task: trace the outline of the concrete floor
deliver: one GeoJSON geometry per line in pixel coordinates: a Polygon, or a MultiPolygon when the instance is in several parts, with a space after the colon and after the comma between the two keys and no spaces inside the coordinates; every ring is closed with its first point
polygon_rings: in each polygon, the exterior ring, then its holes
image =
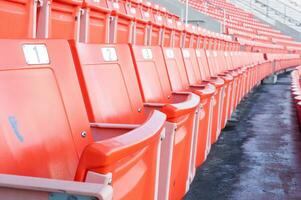
{"type": "Polygon", "coordinates": [[[288,72],[279,76],[277,84],[263,84],[250,93],[246,99],[242,101],[238,108],[237,116],[238,122],[230,122],[222,133],[219,140],[214,146],[206,162],[199,168],[188,193],[184,199],[187,200],[208,200],[231,199],[248,200],[259,199],[266,200],[301,199],[301,138],[294,108],[293,109],[290,94],[290,77],[288,72]]]}

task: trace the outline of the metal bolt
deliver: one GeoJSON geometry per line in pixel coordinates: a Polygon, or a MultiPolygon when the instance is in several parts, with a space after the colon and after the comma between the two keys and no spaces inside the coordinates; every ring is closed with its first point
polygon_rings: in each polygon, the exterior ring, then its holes
{"type": "Polygon", "coordinates": [[[140,108],[138,108],[138,112],[141,112],[143,110],[140,108]]]}
{"type": "Polygon", "coordinates": [[[163,141],[164,140],[166,136],[165,133],[161,133],[160,140],[161,141],[163,141]]]}
{"type": "Polygon", "coordinates": [[[112,185],[112,178],[109,178],[108,183],[108,185],[112,185]]]}
{"type": "Polygon", "coordinates": [[[87,132],[86,131],[83,131],[82,130],[81,135],[84,139],[87,135],[87,132]]]}

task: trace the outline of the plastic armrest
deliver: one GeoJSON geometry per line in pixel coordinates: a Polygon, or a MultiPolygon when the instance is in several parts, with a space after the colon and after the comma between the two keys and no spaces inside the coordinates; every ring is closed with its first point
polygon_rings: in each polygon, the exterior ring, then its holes
{"type": "Polygon", "coordinates": [[[202,80],[202,82],[207,84],[212,83],[208,80],[202,80]]]}
{"type": "Polygon", "coordinates": [[[143,104],[145,105],[143,106],[148,107],[153,107],[157,109],[160,109],[166,105],[163,103],[159,103],[147,102],[143,104]]]}
{"type": "Polygon", "coordinates": [[[161,111],[166,114],[168,119],[179,117],[190,113],[197,107],[200,102],[200,100],[199,96],[189,92],[173,92],[171,97],[172,103],[144,103],[144,107],[145,106],[149,108],[157,109],[161,111]]]}
{"type": "Polygon", "coordinates": [[[120,160],[126,156],[131,154],[145,147],[147,144],[160,138],[160,135],[166,119],[166,116],[162,113],[158,111],[154,111],[151,115],[146,122],[137,128],[130,131],[124,134],[108,139],[90,144],[84,150],[81,156],[75,180],[81,180],[85,179],[87,171],[95,169],[104,167],[114,163],[120,160]]]}
{"type": "Polygon", "coordinates": [[[189,87],[192,89],[201,89],[202,90],[206,88],[206,85],[205,84],[201,84],[199,85],[190,85],[189,87]]]}
{"type": "Polygon", "coordinates": [[[169,104],[162,108],[162,111],[167,114],[168,118],[174,118],[188,114],[194,111],[199,104],[200,103],[200,99],[199,96],[190,92],[173,92],[171,98],[173,103],[171,104],[169,104]]]}
{"type": "Polygon", "coordinates": [[[10,199],[30,199],[39,198],[36,197],[42,193],[49,193],[49,195],[43,195],[47,198],[50,194],[57,193],[61,193],[69,195],[77,196],[93,197],[99,200],[108,200],[112,199],[112,187],[108,185],[92,183],[87,183],[72,181],[58,180],[52,179],[22,176],[14,175],[0,174],[0,197],[4,197],[10,199]],[[10,192],[6,193],[6,189],[10,190],[10,192]],[[23,192],[25,196],[21,197],[23,192]],[[28,198],[24,197],[27,196],[28,198]]]}
{"type": "Polygon", "coordinates": [[[141,125],[139,124],[125,124],[109,123],[90,123],[90,127],[93,128],[104,128],[119,129],[134,129],[139,127],[141,125]]]}
{"type": "Polygon", "coordinates": [[[91,130],[93,137],[94,141],[100,141],[112,138],[118,136],[122,135],[142,125],[140,124],[126,124],[108,123],[90,123],[91,130]]]}
{"type": "Polygon", "coordinates": [[[209,87],[211,86],[207,84],[208,85],[191,85],[190,88],[191,89],[195,90],[193,92],[199,95],[202,95],[202,98],[205,94],[206,95],[214,94],[216,89],[215,89],[214,85],[213,87],[209,87]]]}
{"type": "Polygon", "coordinates": [[[229,75],[229,72],[222,72],[217,74],[219,75],[217,76],[222,76],[223,77],[229,75]]]}

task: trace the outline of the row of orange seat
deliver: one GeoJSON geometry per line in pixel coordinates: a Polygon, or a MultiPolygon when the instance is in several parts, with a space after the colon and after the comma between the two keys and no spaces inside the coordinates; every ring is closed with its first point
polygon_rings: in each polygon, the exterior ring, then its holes
{"type": "Polygon", "coordinates": [[[300,56],[279,54],[279,56],[268,58],[267,54],[238,51],[237,42],[228,41],[227,36],[206,37],[198,32],[196,27],[182,24],[177,17],[147,2],[125,1],[84,1],[60,0],[44,1],[6,0],[0,2],[0,67],[1,146],[0,157],[0,197],[18,199],[35,199],[39,197],[49,199],[69,198],[106,199],[182,199],[194,177],[196,168],[202,164],[237,106],[243,97],[264,78],[279,69],[283,69],[289,61],[294,60],[294,65],[301,64],[300,56]],[[156,17],[145,20],[134,15],[143,11],[144,7],[148,9],[143,15],[156,17]],[[279,59],[278,68],[273,67],[274,63],[270,59],[279,59]]]}
{"type": "MultiPolygon", "coordinates": [[[[240,44],[246,47],[246,50],[251,51],[257,51],[271,53],[271,52],[280,53],[291,52],[300,53],[300,47],[301,43],[293,40],[291,37],[283,34],[278,30],[273,29],[270,25],[265,24],[256,19],[252,14],[245,11],[236,7],[232,4],[223,0],[192,0],[188,2],[190,5],[198,10],[211,16],[222,23],[225,27],[225,32],[235,37],[240,44]]],[[[181,1],[185,3],[185,0],[181,1]]]]}
{"type": "Polygon", "coordinates": [[[233,41],[228,37],[220,35],[204,35],[203,29],[192,26],[192,29],[186,28],[177,15],[172,14],[163,7],[152,3],[140,0],[123,0],[121,1],[107,0],[96,1],[92,0],[78,0],[74,1],[70,0],[6,0],[0,2],[0,7],[3,11],[0,13],[1,21],[1,26],[6,28],[0,30],[0,36],[3,38],[23,38],[24,36],[28,38],[58,38],[75,39],[76,41],[92,43],[132,43],[142,45],[162,45],[168,46],[177,45],[182,45],[177,43],[176,36],[171,35],[171,31],[178,32],[187,32],[195,37],[192,45],[207,48],[218,48],[222,50],[239,50],[239,44],[233,41]]]}

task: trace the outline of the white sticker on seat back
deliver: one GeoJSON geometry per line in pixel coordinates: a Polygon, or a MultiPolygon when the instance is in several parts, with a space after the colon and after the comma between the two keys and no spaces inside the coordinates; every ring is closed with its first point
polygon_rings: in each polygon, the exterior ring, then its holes
{"type": "Polygon", "coordinates": [[[206,52],[207,57],[210,57],[210,53],[211,52],[207,51],[206,52]]]}
{"type": "Polygon", "coordinates": [[[173,20],[172,22],[172,19],[168,18],[167,20],[168,24],[172,24],[173,20]]]}
{"type": "Polygon", "coordinates": [[[174,54],[174,53],[173,49],[167,49],[165,50],[166,56],[167,58],[172,59],[175,57],[174,54]]]}
{"type": "Polygon", "coordinates": [[[161,22],[162,20],[162,16],[158,15],[156,16],[157,20],[161,22]]]}
{"type": "Polygon", "coordinates": [[[200,51],[196,49],[196,55],[199,59],[201,56],[201,52],[200,51]]]}
{"type": "Polygon", "coordinates": [[[149,18],[150,16],[149,12],[144,12],[144,17],[149,18]]]}
{"type": "Polygon", "coordinates": [[[147,48],[143,49],[142,50],[142,55],[144,59],[148,60],[153,58],[152,51],[151,49],[147,48]]]}
{"type": "Polygon", "coordinates": [[[27,64],[34,65],[45,64],[49,64],[50,62],[46,45],[42,44],[25,44],[27,45],[23,45],[23,51],[25,58],[27,64]]]}
{"type": "Polygon", "coordinates": [[[119,9],[119,4],[117,2],[113,2],[113,4],[112,5],[114,9],[119,9]]]}
{"type": "Polygon", "coordinates": [[[136,9],[133,7],[131,7],[130,10],[131,14],[135,15],[136,13],[136,9]]]}
{"type": "Polygon", "coordinates": [[[190,56],[190,54],[188,50],[186,49],[184,49],[182,50],[183,54],[184,59],[185,58],[189,58],[190,56]]]}
{"type": "Polygon", "coordinates": [[[101,48],[102,53],[104,61],[117,61],[118,59],[116,51],[116,49],[112,47],[107,47],[105,48],[101,48]]]}

